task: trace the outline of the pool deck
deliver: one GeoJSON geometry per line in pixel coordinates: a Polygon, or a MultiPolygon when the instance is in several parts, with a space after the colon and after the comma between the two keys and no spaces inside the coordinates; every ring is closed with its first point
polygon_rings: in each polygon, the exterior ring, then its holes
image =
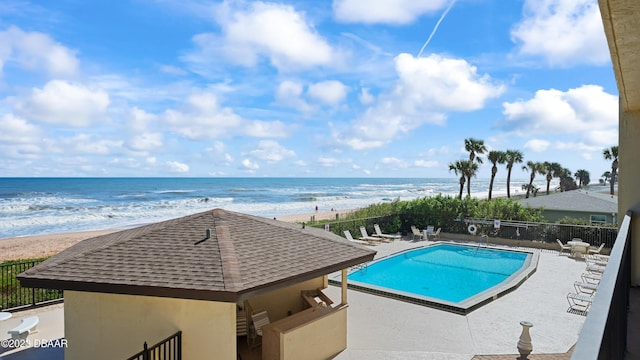
{"type": "MultiPolygon", "coordinates": [[[[585,316],[568,312],[567,293],[574,291],[573,284],[585,270],[585,263],[551,250],[520,249],[541,252],[537,271],[516,290],[481,307],[466,315],[462,315],[348,289],[348,336],[347,349],[335,358],[340,360],[377,359],[471,359],[476,355],[504,355],[517,354],[517,343],[522,330],[520,321],[527,320],[535,325],[530,329],[534,354],[566,354],[576,342],[585,316]]],[[[426,245],[428,242],[397,241],[373,247],[378,251],[376,259],[407,249],[426,245]]],[[[325,292],[334,299],[340,299],[340,287],[330,286],[325,292]]]]}

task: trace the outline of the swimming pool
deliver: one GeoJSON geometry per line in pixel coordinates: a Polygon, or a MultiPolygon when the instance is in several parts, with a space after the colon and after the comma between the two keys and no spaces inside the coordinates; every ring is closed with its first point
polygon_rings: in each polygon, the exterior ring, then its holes
{"type": "Polygon", "coordinates": [[[405,251],[373,262],[358,270],[350,272],[347,277],[349,287],[426,305],[434,306],[455,312],[466,313],[510,291],[520,284],[534,272],[537,264],[537,254],[526,252],[496,249],[448,243],[439,243],[434,245],[405,251]]]}

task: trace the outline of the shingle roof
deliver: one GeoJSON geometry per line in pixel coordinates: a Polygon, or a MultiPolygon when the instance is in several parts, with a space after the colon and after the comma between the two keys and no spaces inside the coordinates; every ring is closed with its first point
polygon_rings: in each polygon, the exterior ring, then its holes
{"type": "Polygon", "coordinates": [[[373,259],[375,251],[352,243],[328,231],[219,209],[88,239],[77,244],[18,276],[23,286],[85,291],[145,295],[223,301],[237,301],[349,267],[373,259]],[[205,238],[206,228],[211,230],[211,238],[205,238]]]}
{"type": "Polygon", "coordinates": [[[519,200],[520,204],[534,208],[543,208],[549,210],[558,210],[582,212],[617,213],[617,196],[613,196],[592,191],[577,190],[573,190],[541,196],[533,197],[526,199],[519,200]]]}

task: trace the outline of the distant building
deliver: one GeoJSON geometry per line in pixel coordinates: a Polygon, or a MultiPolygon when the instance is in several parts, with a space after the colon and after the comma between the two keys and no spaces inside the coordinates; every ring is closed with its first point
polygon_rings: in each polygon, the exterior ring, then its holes
{"type": "Polygon", "coordinates": [[[595,224],[610,223],[617,223],[618,199],[617,195],[610,195],[608,190],[603,190],[604,187],[595,186],[587,190],[575,190],[555,193],[522,199],[518,201],[521,205],[543,210],[543,215],[548,222],[556,222],[565,217],[567,217],[585,220],[595,224]]]}

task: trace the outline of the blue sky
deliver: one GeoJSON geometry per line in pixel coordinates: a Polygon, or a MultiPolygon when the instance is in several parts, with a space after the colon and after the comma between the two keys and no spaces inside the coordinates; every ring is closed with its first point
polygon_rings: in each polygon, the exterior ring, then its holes
{"type": "MultiPolygon", "coordinates": [[[[0,4],[0,153],[0,176],[233,176],[454,177],[447,164],[468,157],[463,148],[464,138],[483,139],[490,150],[520,149],[526,161],[556,161],[573,171],[586,168],[595,182],[611,163],[602,158],[603,149],[617,144],[618,94],[596,0],[445,0],[221,1],[177,0],[87,1],[67,0],[45,1],[3,0],[0,4]]],[[[477,177],[490,177],[490,165],[485,161],[477,177]]],[[[514,178],[527,178],[527,173],[516,170],[514,178]]]]}

